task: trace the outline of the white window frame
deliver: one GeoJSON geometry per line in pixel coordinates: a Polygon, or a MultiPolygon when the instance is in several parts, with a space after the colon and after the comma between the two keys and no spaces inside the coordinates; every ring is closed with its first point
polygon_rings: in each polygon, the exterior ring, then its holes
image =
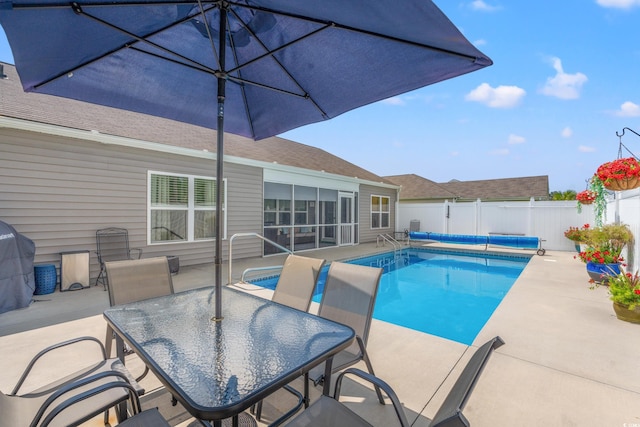
{"type": "MultiPolygon", "coordinates": [[[[147,245],[179,244],[211,241],[215,241],[215,238],[195,239],[195,212],[205,210],[215,211],[216,207],[204,208],[200,207],[196,208],[194,197],[194,184],[196,179],[201,179],[217,181],[215,177],[155,171],[148,170],[147,189],[147,245]],[[188,204],[187,208],[175,207],[170,208],[173,210],[183,210],[187,211],[187,238],[183,240],[151,242],[151,214],[153,210],[166,210],[168,207],[153,207],[151,203],[152,179],[152,175],[158,175],[179,177],[188,179],[188,204]]],[[[223,220],[221,233],[223,240],[226,240],[227,232],[227,211],[226,206],[227,184],[227,178],[223,179],[222,208],[222,216],[223,220]]]]}
{"type": "Polygon", "coordinates": [[[370,229],[385,229],[391,227],[391,197],[382,195],[372,194],[370,200],[370,229]],[[372,219],[374,215],[378,215],[379,225],[378,227],[374,227],[372,219]],[[379,209],[374,209],[374,198],[378,197],[380,200],[379,209]],[[383,226],[383,214],[387,214],[389,223],[387,226],[383,226]],[[383,199],[386,199],[387,201],[386,205],[388,210],[383,210],[384,203],[382,203],[383,199]]]}

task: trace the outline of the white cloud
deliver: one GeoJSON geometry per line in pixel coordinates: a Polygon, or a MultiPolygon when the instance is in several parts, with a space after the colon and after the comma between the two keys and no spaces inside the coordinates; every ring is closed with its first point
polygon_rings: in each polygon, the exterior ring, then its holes
{"type": "Polygon", "coordinates": [[[473,42],[473,43],[476,47],[483,46],[487,45],[487,41],[483,39],[480,39],[473,42]]]}
{"type": "Polygon", "coordinates": [[[575,99],[579,98],[581,89],[584,83],[586,83],[588,79],[583,73],[578,72],[574,74],[568,74],[564,72],[560,58],[554,57],[550,59],[553,67],[556,71],[556,76],[548,78],[544,86],[541,90],[541,93],[548,96],[553,96],[562,99],[575,99]]]}
{"type": "Polygon", "coordinates": [[[610,8],[629,9],[635,6],[640,6],[640,0],[597,0],[597,4],[603,7],[610,8]]]}
{"type": "Polygon", "coordinates": [[[580,145],[578,148],[578,151],[583,152],[594,152],[597,150],[593,147],[585,146],[584,145],[580,145]]]}
{"type": "Polygon", "coordinates": [[[564,138],[570,138],[573,134],[573,130],[569,127],[565,127],[561,132],[561,136],[564,138]]]}
{"type": "Polygon", "coordinates": [[[470,7],[474,10],[486,11],[491,12],[499,9],[500,8],[496,6],[492,6],[486,3],[482,0],[475,0],[471,2],[470,7]]]}
{"type": "Polygon", "coordinates": [[[640,116],[640,106],[632,102],[628,101],[621,105],[619,110],[615,112],[615,115],[622,117],[636,117],[640,116]]]}
{"type": "Polygon", "coordinates": [[[382,103],[390,105],[401,106],[406,104],[404,100],[400,97],[399,96],[395,96],[381,101],[382,103]]]}
{"type": "Polygon", "coordinates": [[[450,156],[455,157],[459,156],[460,152],[458,151],[452,151],[450,154],[450,156]]]}
{"type": "Polygon", "coordinates": [[[525,143],[526,139],[523,137],[518,135],[512,134],[510,134],[508,138],[508,144],[513,145],[517,144],[521,144],[525,143]]]}
{"type": "Polygon", "coordinates": [[[509,154],[509,150],[505,148],[501,149],[497,149],[490,152],[491,155],[502,156],[510,155],[509,154]]]}
{"type": "Polygon", "coordinates": [[[492,88],[488,83],[483,83],[465,96],[465,100],[480,102],[492,108],[511,108],[517,106],[526,94],[525,90],[516,86],[499,86],[496,88],[492,88]]]}

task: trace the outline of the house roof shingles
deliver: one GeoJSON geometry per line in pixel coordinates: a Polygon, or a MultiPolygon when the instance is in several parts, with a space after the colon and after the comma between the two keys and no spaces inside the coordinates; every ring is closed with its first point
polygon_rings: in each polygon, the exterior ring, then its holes
{"type": "MultiPolygon", "coordinates": [[[[24,92],[14,65],[4,64],[4,73],[8,78],[0,80],[0,116],[88,131],[97,131],[102,134],[116,136],[186,148],[216,152],[216,131],[206,128],[157,117],[54,96],[24,92]]],[[[278,164],[325,172],[390,185],[394,185],[378,175],[320,149],[278,137],[272,137],[257,141],[236,135],[225,133],[225,155],[278,164]]],[[[213,96],[211,102],[217,102],[213,96]]]]}
{"type": "Polygon", "coordinates": [[[512,178],[468,181],[452,181],[445,183],[438,183],[416,175],[405,175],[387,176],[386,179],[402,187],[400,194],[400,200],[439,200],[446,199],[469,200],[527,200],[531,198],[546,200],[549,194],[549,187],[548,176],[539,176],[512,178]]]}

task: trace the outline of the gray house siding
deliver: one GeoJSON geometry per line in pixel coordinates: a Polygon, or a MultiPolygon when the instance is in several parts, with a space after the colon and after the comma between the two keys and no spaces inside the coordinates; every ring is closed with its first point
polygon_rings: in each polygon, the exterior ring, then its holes
{"type": "Polygon", "coordinates": [[[389,234],[393,237],[395,231],[396,211],[397,192],[394,188],[378,187],[367,185],[361,185],[359,191],[359,204],[360,243],[374,242],[379,234],[389,234]],[[388,196],[390,199],[390,212],[389,227],[373,229],[371,227],[371,195],[388,196]]]}
{"type": "MultiPolygon", "coordinates": [[[[163,255],[178,255],[182,266],[213,262],[213,242],[177,243],[154,245],[147,245],[147,183],[149,170],[163,172],[210,176],[215,176],[215,165],[212,160],[36,133],[2,128],[0,132],[0,220],[5,221],[36,242],[36,263],[53,263],[59,266],[60,252],[79,250],[90,250],[90,273],[92,280],[97,276],[99,268],[95,254],[95,230],[112,226],[128,228],[130,247],[143,248],[143,257],[163,255]]],[[[260,231],[262,203],[262,169],[254,167],[234,164],[225,164],[225,175],[227,182],[227,238],[237,232],[260,231]]],[[[260,245],[239,242],[234,248],[234,258],[261,256],[260,245]]],[[[223,244],[225,252],[222,256],[227,257],[227,245],[223,244]]]]}

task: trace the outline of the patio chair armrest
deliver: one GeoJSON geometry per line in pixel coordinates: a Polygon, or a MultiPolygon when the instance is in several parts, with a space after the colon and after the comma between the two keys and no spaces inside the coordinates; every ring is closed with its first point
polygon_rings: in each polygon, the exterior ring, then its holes
{"type": "MultiPolygon", "coordinates": [[[[31,423],[31,427],[39,426],[42,427],[48,425],[55,416],[72,405],[82,401],[105,391],[117,387],[126,388],[130,399],[133,395],[136,400],[132,399],[132,405],[138,404],[133,409],[140,413],[140,406],[136,389],[129,383],[126,375],[117,371],[105,371],[86,377],[66,385],[62,387],[48,397],[39,408],[31,423]],[[49,412],[41,424],[40,421],[51,405],[65,395],[72,392],[77,389],[101,380],[106,378],[115,378],[115,380],[97,386],[74,395],[60,403],[49,412]]],[[[107,401],[105,407],[96,408],[95,413],[99,413],[113,406],[113,402],[107,401]]]]}
{"type": "Polygon", "coordinates": [[[130,254],[129,252],[130,259],[140,259],[142,254],[143,250],[142,248],[132,248],[129,250],[130,254]],[[135,251],[135,255],[134,253],[135,251]]]}
{"type": "Polygon", "coordinates": [[[334,399],[339,402],[339,400],[343,377],[348,374],[356,376],[369,382],[375,386],[383,390],[392,403],[400,424],[403,427],[409,427],[410,425],[397,395],[391,387],[386,382],[379,378],[361,370],[356,368],[348,368],[339,374],[336,380],[334,399]]]}
{"type": "Polygon", "coordinates": [[[107,360],[106,350],[102,342],[95,337],[83,336],[52,345],[42,350],[32,358],[12,391],[9,395],[16,395],[38,360],[43,356],[51,351],[74,344],[88,341],[96,343],[99,347],[102,355],[102,360],[107,360]]]}

